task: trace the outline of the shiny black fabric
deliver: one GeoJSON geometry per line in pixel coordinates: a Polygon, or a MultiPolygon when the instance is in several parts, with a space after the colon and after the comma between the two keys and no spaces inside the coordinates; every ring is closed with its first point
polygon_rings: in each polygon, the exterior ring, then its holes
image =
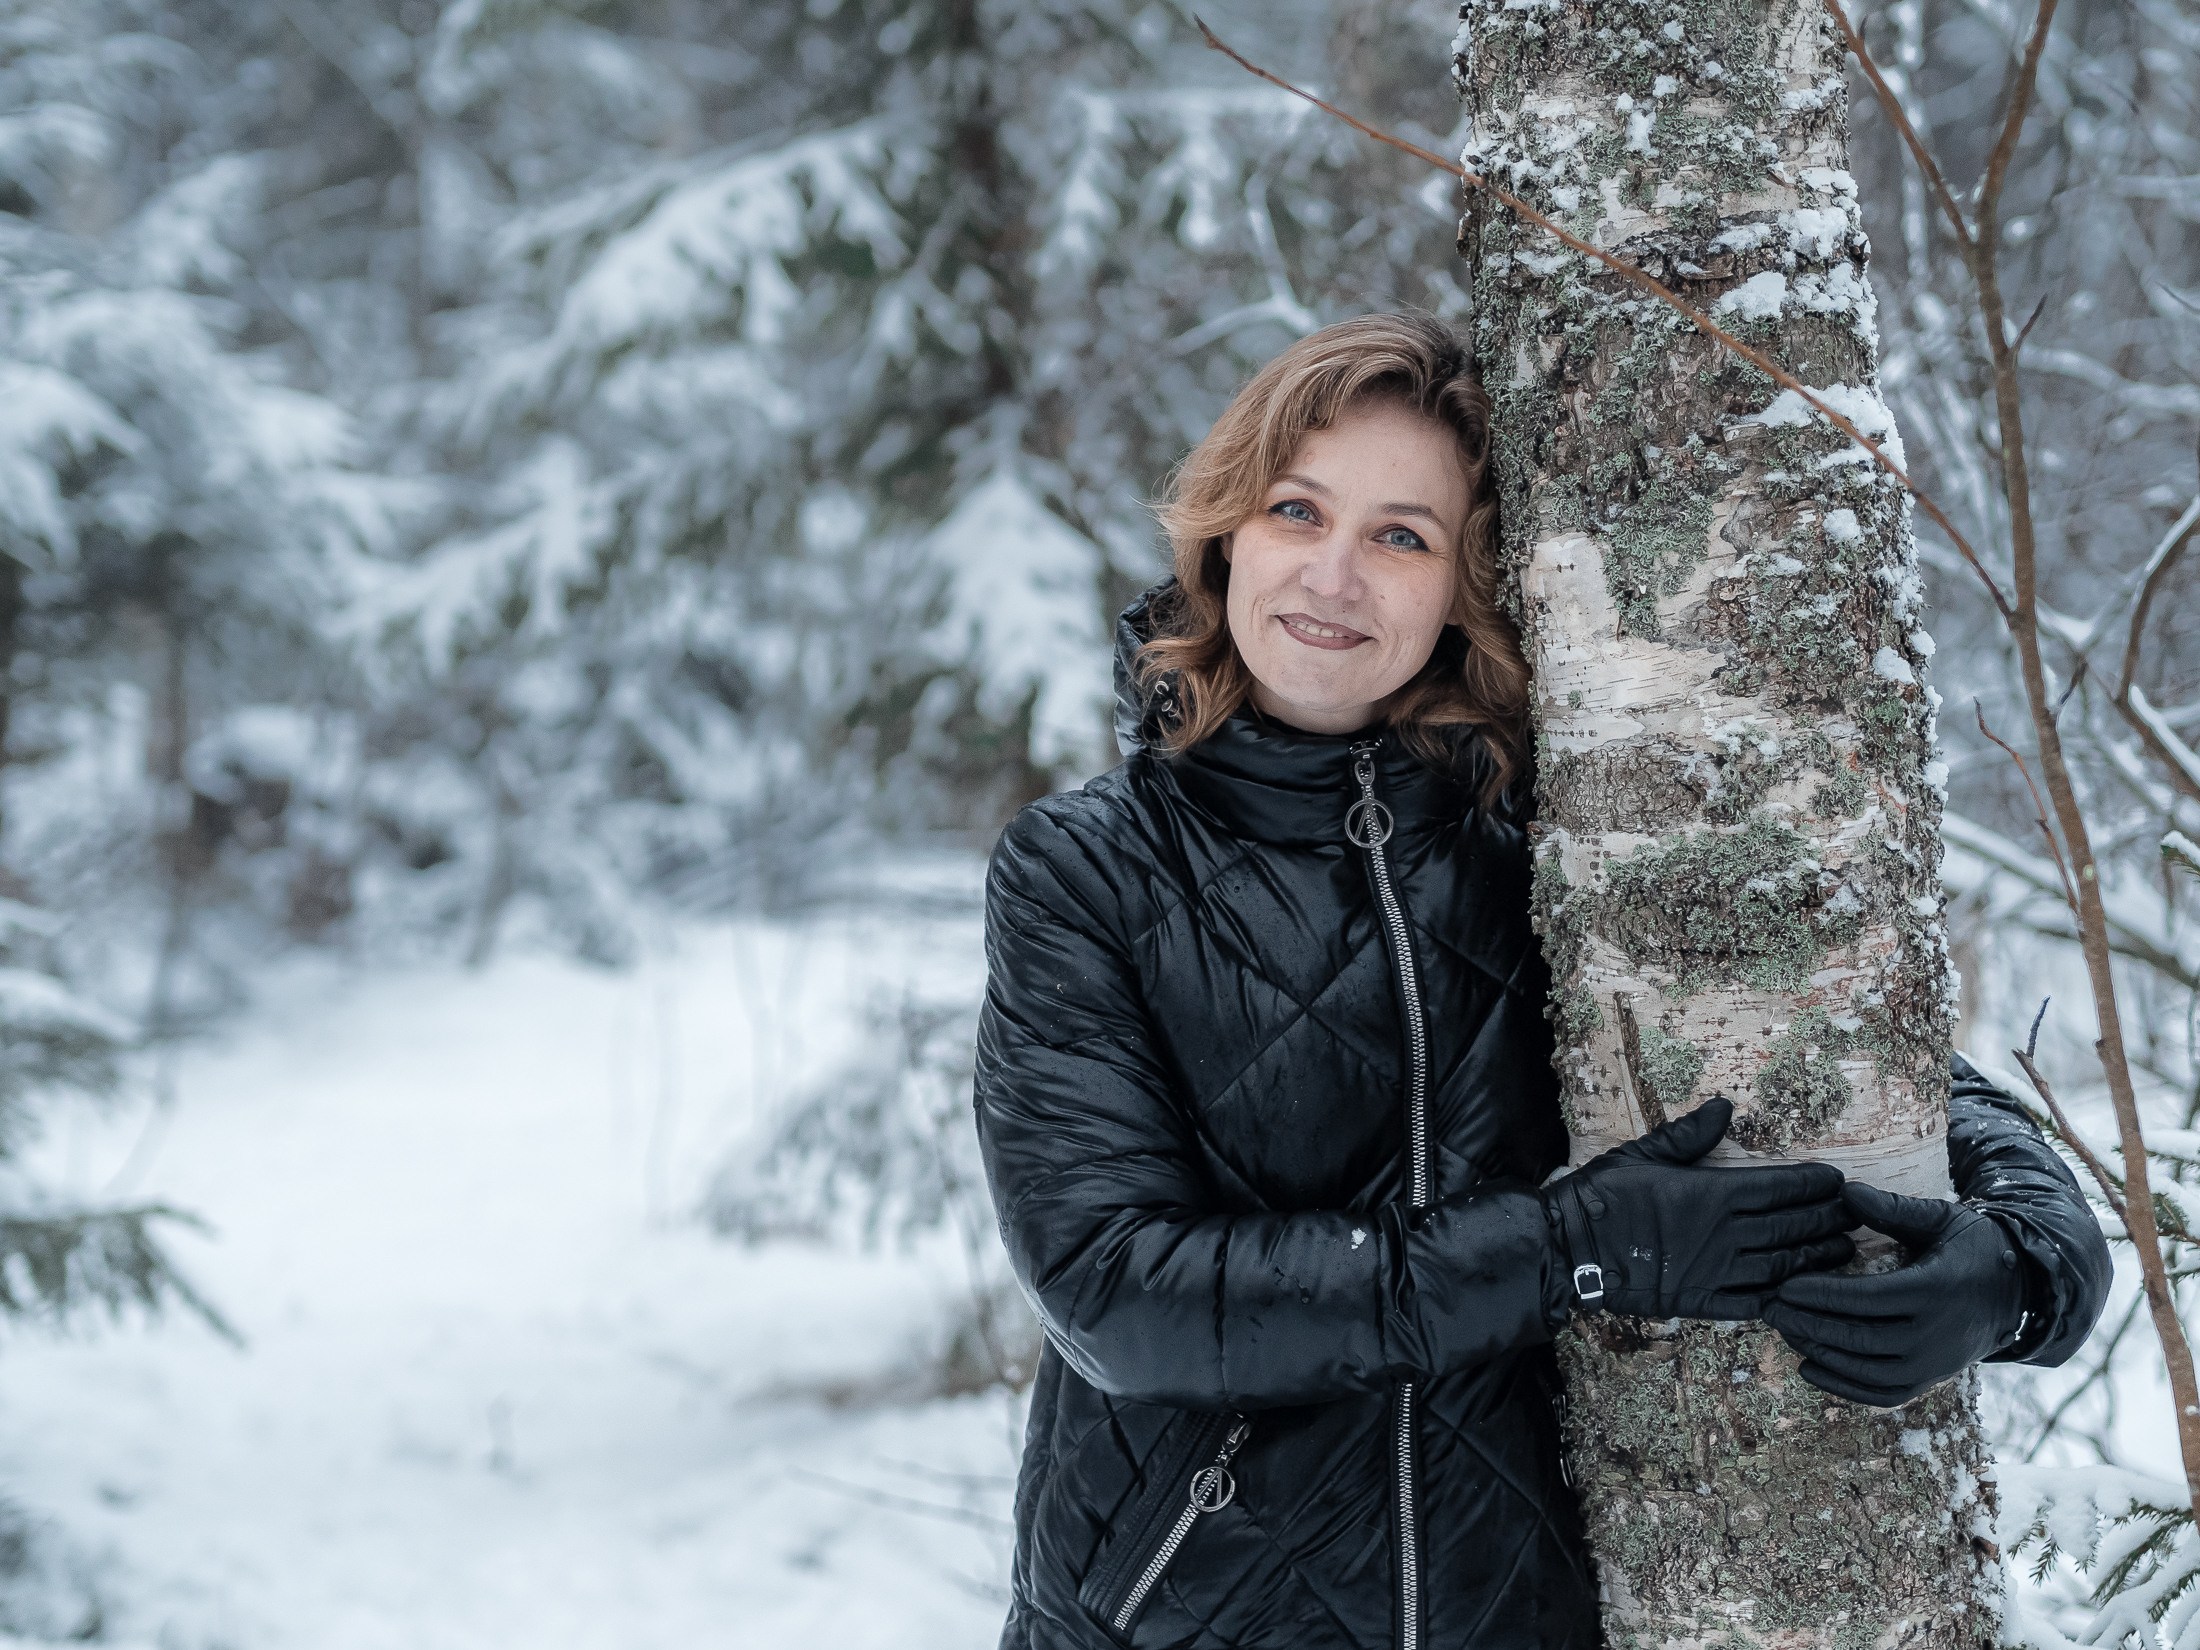
{"type": "Polygon", "coordinates": [[[2015,1341],[1983,1361],[2059,1366],[2081,1346],[2104,1306],[2113,1266],[2107,1243],[2069,1167],[2044,1143],[2040,1132],[2020,1103],[1959,1054],[1952,1061],[1948,1146],[1951,1181],[1963,1199],[1986,1212],[2002,1225],[2025,1261],[2026,1315],[2015,1341]]]}
{"type": "MultiPolygon", "coordinates": [[[[1567,1293],[1536,1187],[1567,1155],[1543,1009],[1549,981],[1528,917],[1529,851],[1522,829],[1383,739],[1376,787],[1397,820],[1387,853],[1408,920],[1427,1018],[1433,1206],[1408,1217],[1402,1000],[1363,853],[1344,838],[1354,738],[1307,735],[1243,715],[1173,762],[1143,747],[1159,708],[1124,693],[1125,763],[1019,813],[995,849],[988,888],[988,989],[978,1034],[976,1121],[1004,1245],[1046,1329],[1016,1500],[1017,1548],[1003,1650],[1098,1650],[1111,1645],[1217,1650],[1376,1650],[1398,1642],[1399,1559],[1391,1424],[1396,1383],[1414,1381],[1422,1643],[1430,1650],[1564,1650],[1597,1642],[1594,1595],[1573,1500],[1560,1475],[1551,1338],[1567,1293]],[[1108,1620],[1163,1541],[1232,1413],[1249,1417],[1228,1506],[1196,1519],[1123,1633],[1108,1620]]],[[[1120,636],[1119,673],[1139,639],[1135,607],[1120,636]]]]}

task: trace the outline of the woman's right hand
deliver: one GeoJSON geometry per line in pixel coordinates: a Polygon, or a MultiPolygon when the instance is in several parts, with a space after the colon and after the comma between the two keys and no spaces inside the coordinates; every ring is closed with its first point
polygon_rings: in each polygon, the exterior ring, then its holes
{"type": "Polygon", "coordinates": [[[1592,1160],[1541,1191],[1569,1285],[1569,1306],[1656,1318],[1689,1317],[1734,1321],[1752,1320],[1778,1285],[1796,1272],[1842,1264],[1853,1255],[1841,1171],[1823,1162],[1790,1162],[1715,1168],[1698,1162],[1721,1139],[1732,1117],[1733,1103],[1722,1096],[1592,1160]]]}

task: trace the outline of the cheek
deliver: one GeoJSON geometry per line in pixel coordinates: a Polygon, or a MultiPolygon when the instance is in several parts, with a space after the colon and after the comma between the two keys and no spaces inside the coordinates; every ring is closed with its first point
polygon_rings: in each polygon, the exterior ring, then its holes
{"type": "Polygon", "coordinates": [[[1291,573],[1290,556],[1275,545],[1264,541],[1258,533],[1241,530],[1235,539],[1229,567],[1226,603],[1233,618],[1250,616],[1253,607],[1291,573]]]}
{"type": "Polygon", "coordinates": [[[1398,567],[1398,575],[1385,590],[1385,610],[1396,635],[1425,654],[1450,618],[1454,600],[1452,571],[1448,566],[1420,564],[1398,567]]]}

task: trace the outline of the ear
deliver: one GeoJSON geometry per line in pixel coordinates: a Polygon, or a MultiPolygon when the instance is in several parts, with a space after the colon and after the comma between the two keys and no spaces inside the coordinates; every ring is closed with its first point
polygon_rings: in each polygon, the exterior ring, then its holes
{"type": "Polygon", "coordinates": [[[1223,534],[1217,542],[1220,555],[1226,564],[1230,563],[1232,558],[1234,534],[1223,534]]]}

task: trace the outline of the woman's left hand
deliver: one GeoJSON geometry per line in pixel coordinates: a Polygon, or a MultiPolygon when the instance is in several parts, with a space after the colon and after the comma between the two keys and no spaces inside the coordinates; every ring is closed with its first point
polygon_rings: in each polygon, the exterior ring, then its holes
{"type": "Polygon", "coordinates": [[[2000,1222],[1969,1204],[1904,1196],[1853,1182],[1843,1188],[1843,1200],[1860,1223],[1898,1239],[1912,1254],[1908,1263],[1893,1271],[1871,1274],[1804,1273],[1786,1280],[1762,1315],[1803,1358],[1801,1376],[1819,1389],[1862,1404],[1895,1406],[2009,1344],[2025,1319],[2025,1262],[2000,1222]]]}

